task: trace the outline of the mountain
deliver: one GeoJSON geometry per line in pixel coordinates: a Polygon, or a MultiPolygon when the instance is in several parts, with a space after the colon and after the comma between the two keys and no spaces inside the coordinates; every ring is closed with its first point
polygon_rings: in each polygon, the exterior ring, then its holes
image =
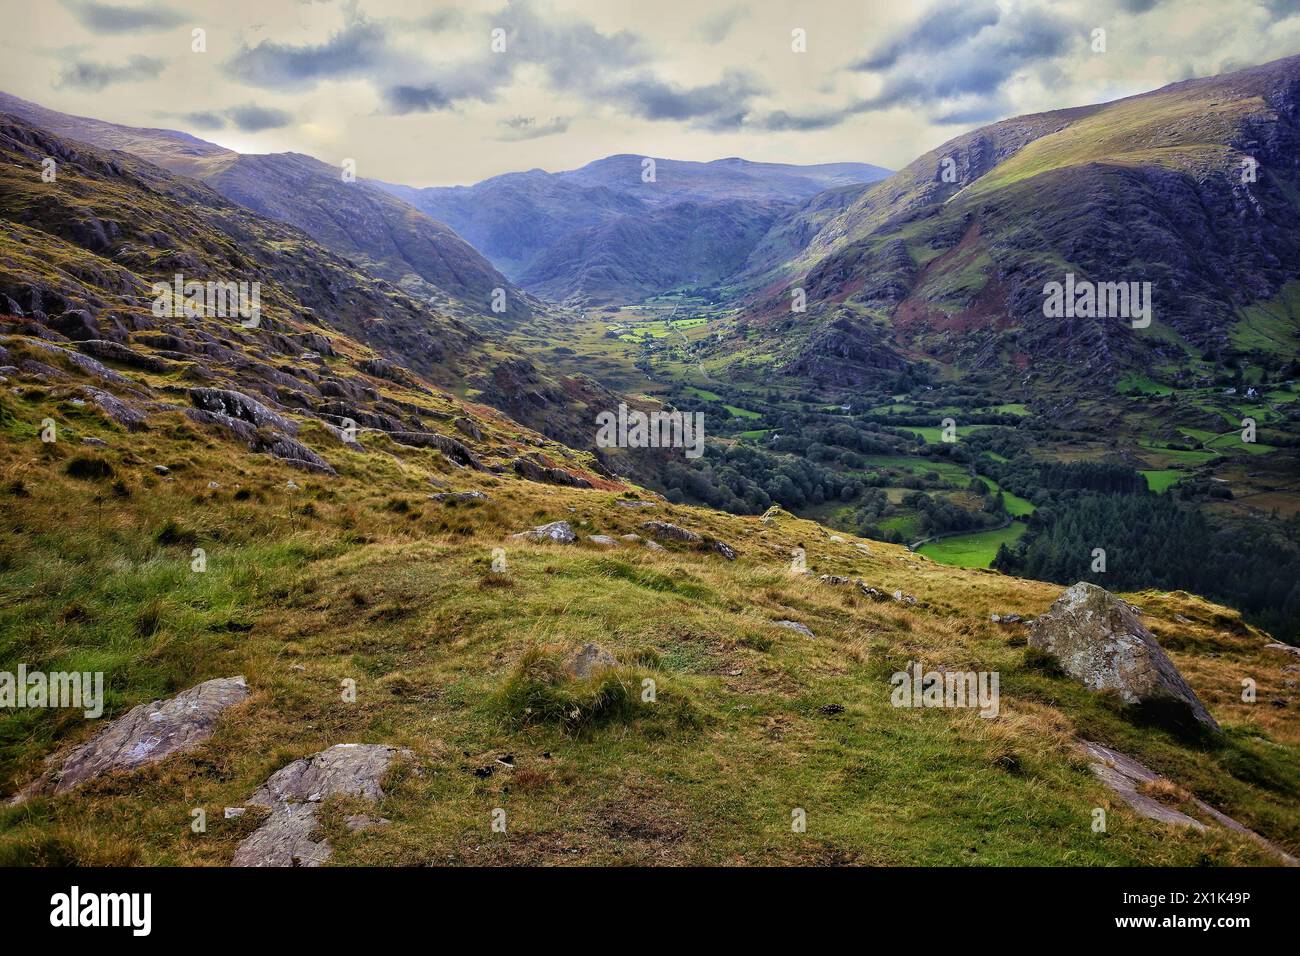
{"type": "Polygon", "coordinates": [[[599,225],[571,232],[543,251],[520,277],[520,284],[544,298],[556,301],[580,297],[587,302],[615,303],[639,301],[659,293],[683,286],[712,286],[738,271],[785,207],[783,203],[725,200],[712,202],[687,201],[656,207],[638,214],[618,216],[599,225]]]}
{"type": "Polygon", "coordinates": [[[1005,120],[955,138],[867,189],[829,217],[796,218],[759,248],[746,280],[752,298],[742,325],[776,343],[788,370],[851,383],[876,367],[935,361],[958,368],[986,368],[1043,382],[1097,378],[1112,381],[1126,369],[1142,368],[1173,376],[1190,373],[1199,361],[1225,362],[1255,341],[1271,342],[1255,360],[1274,365],[1293,356],[1297,341],[1291,281],[1300,277],[1300,56],[1221,76],[1192,80],[1114,102],[1005,120]],[[1071,273],[1081,280],[1153,284],[1153,322],[1144,330],[1114,318],[1051,318],[1044,315],[1044,286],[1071,273]],[[1293,317],[1271,340],[1252,310],[1264,307],[1293,317]],[[789,305],[794,287],[806,290],[808,314],[792,316],[789,305]],[[857,357],[838,369],[836,351],[857,357]]]}
{"type": "Polygon", "coordinates": [[[187,381],[207,382],[224,366],[242,373],[242,383],[282,405],[328,409],[358,398],[354,386],[320,382],[319,373],[301,370],[299,355],[329,348],[319,337],[337,332],[374,350],[367,366],[381,379],[389,367],[411,370],[426,381],[497,408],[577,447],[593,443],[591,406],[614,407],[619,399],[587,379],[548,375],[526,357],[484,337],[470,325],[356,266],[295,228],[254,213],[200,181],[172,173],[128,153],[101,150],[50,134],[19,118],[0,114],[0,307],[42,323],[49,321],[59,336],[109,342],[102,349],[175,372],[187,381]],[[216,336],[211,324],[152,315],[153,283],[171,283],[178,273],[187,281],[260,283],[262,323],[252,332],[229,316],[216,336]],[[168,353],[161,362],[132,358],[131,351],[146,341],[168,353]],[[41,181],[42,160],[55,159],[56,182],[41,181]]]}
{"type": "Polygon", "coordinates": [[[526,297],[453,230],[364,181],[344,182],[340,169],[298,153],[243,155],[172,130],[138,129],[55,112],[6,94],[0,94],[0,111],[22,117],[55,134],[105,148],[128,151],[176,173],[199,179],[246,208],[299,228],[328,249],[351,260],[374,275],[401,285],[408,293],[446,311],[467,316],[494,316],[493,290],[505,289],[503,318],[521,318],[531,313],[526,297]]]}
{"type": "MultiPolygon", "coordinates": [[[[709,245],[696,247],[732,266],[750,254],[759,231],[767,228],[779,203],[793,206],[824,190],[873,182],[889,171],[860,162],[804,166],[751,162],[734,157],[707,163],[654,159],[653,181],[647,181],[645,157],[622,153],[558,174],[535,170],[498,176],[469,187],[413,187],[379,184],[434,218],[447,222],[508,275],[529,290],[554,299],[577,296],[599,301],[627,301],[692,283],[692,269],[651,267],[630,248],[621,246],[622,237],[638,235],[659,250],[675,243],[684,224],[694,219],[715,236],[709,245]],[[691,209],[664,215],[665,207],[689,202],[691,209]],[[612,238],[615,248],[602,247],[602,238],[612,238]]],[[[719,270],[710,268],[708,282],[724,277],[719,270]]]]}

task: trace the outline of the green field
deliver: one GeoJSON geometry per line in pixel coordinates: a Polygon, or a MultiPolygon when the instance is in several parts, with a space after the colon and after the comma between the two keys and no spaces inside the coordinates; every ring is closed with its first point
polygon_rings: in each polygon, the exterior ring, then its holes
{"type": "Polygon", "coordinates": [[[968,568],[988,568],[1002,544],[1012,545],[1022,537],[1028,528],[1023,522],[1013,522],[1007,527],[995,530],[956,536],[925,544],[917,552],[939,563],[968,568]]]}
{"type": "Polygon", "coordinates": [[[1168,395],[1173,393],[1174,389],[1169,386],[1161,384],[1146,376],[1130,372],[1121,378],[1116,384],[1116,390],[1122,394],[1168,395]]]}
{"type": "MultiPolygon", "coordinates": [[[[904,426],[902,430],[908,431],[924,439],[927,443],[936,444],[941,442],[943,429],[936,426],[904,426]]],[[[977,425],[960,425],[956,427],[956,433],[959,438],[970,434],[974,431],[987,428],[992,426],[976,424],[977,425]]]]}
{"type": "Polygon", "coordinates": [[[1158,493],[1162,493],[1179,480],[1185,476],[1185,472],[1173,469],[1165,469],[1163,470],[1147,470],[1139,472],[1146,478],[1150,490],[1158,493]]]}
{"type": "Polygon", "coordinates": [[[981,475],[981,480],[988,484],[995,494],[1000,491],[1003,495],[1004,505],[1007,513],[1014,517],[1026,516],[1035,512],[1035,507],[1031,502],[1000,487],[998,483],[992,479],[981,475]]]}

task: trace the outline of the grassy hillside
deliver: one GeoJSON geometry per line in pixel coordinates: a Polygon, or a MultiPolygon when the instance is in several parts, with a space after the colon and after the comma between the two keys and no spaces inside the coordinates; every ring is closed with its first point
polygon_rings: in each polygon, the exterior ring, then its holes
{"type": "MultiPolygon", "coordinates": [[[[773,524],[661,503],[642,510],[618,505],[629,492],[564,489],[450,467],[439,455],[370,435],[359,449],[328,452],[338,477],[307,475],[209,434],[171,412],[144,433],[129,434],[68,403],[65,389],[8,383],[3,398],[0,659],[53,669],[105,669],[110,689],[109,716],[209,677],[243,673],[255,692],[250,705],[227,716],[209,745],[155,768],[0,812],[0,859],[7,863],[225,863],[254,821],[221,819],[281,764],[339,741],[385,742],[411,747],[417,756],[381,808],[393,824],[382,833],[347,833],[335,807],[328,818],[341,863],[826,863],[1177,864],[1266,862],[1254,844],[1233,835],[1172,830],[1134,816],[1090,775],[1070,744],[1082,735],[1133,754],[1292,850],[1299,846],[1300,724],[1266,699],[1292,696],[1262,635],[1225,610],[1180,593],[1132,596],[1195,689],[1228,730],[1223,744],[1205,750],[1129,721],[1105,699],[1031,668],[1018,630],[990,624],[989,613],[1041,614],[1060,588],[938,565],[898,547],[832,536],[810,523],[784,518],[773,524]],[[911,662],[1002,672],[1002,716],[986,721],[971,712],[893,709],[888,676],[911,662]],[[675,547],[522,544],[508,535],[549,520],[568,520],[581,535],[637,533],[648,516],[724,539],[742,552],[738,561],[675,547]],[[623,663],[604,683],[537,684],[537,660],[590,640],[611,649],[623,663]],[[879,603],[816,578],[823,573],[859,575],[882,589],[905,589],[919,604],[879,603]],[[430,502],[431,481],[489,496],[480,503],[430,502]],[[58,420],[63,439],[42,446],[32,422],[58,420]],[[1260,680],[1260,705],[1239,701],[1242,675],[1260,680]],[[209,834],[189,832],[190,808],[208,808],[209,834]],[[101,480],[78,478],[85,456],[107,465],[101,480]],[[1109,808],[1109,833],[1090,831],[1092,807],[1109,808]],[[793,548],[806,548],[810,575],[789,573],[793,548]],[[493,808],[507,809],[508,836],[488,832],[493,808]],[[790,832],[790,811],[806,809],[808,833],[790,832]],[[657,702],[639,703],[644,678],[657,682],[657,702]],[[206,549],[207,571],[191,571],[192,548],[206,549]],[[357,703],[340,699],[343,679],[357,681],[357,703]],[[495,548],[505,548],[506,571],[491,571],[495,548]],[[778,619],[806,624],[814,637],[775,624],[778,619]],[[83,437],[100,437],[108,447],[85,449],[83,437]]],[[[6,712],[0,737],[6,788],[35,775],[43,757],[85,737],[94,728],[54,711],[6,712]]]]}

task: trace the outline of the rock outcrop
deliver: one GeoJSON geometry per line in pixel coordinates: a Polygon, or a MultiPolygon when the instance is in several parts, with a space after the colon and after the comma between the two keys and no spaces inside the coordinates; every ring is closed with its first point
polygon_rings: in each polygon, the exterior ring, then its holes
{"type": "MultiPolygon", "coordinates": [[[[239,845],[232,861],[233,866],[284,867],[295,866],[314,867],[326,862],[333,851],[328,839],[318,833],[317,811],[322,801],[333,796],[358,797],[374,803],[384,798],[381,782],[395,756],[409,756],[410,752],[383,745],[339,744],[306,758],[294,761],[273,774],[249,800],[249,805],[270,808],[271,814],[260,827],[239,845]]],[[[385,822],[365,815],[355,815],[347,821],[353,830],[385,822]]]]}
{"type": "MultiPolygon", "coordinates": [[[[1167,783],[1167,779],[1130,757],[1091,741],[1081,740],[1081,745],[1094,775],[1113,791],[1136,812],[1145,817],[1165,823],[1192,827],[1203,830],[1207,828],[1205,823],[1183,811],[1153,798],[1144,792],[1154,784],[1167,783]]],[[[1287,866],[1300,866],[1300,861],[1263,837],[1197,798],[1188,795],[1189,809],[1194,809],[1213,822],[1228,829],[1246,835],[1277,856],[1287,866]]]]}
{"type": "Polygon", "coordinates": [[[578,538],[567,521],[556,521],[510,536],[516,539],[522,539],[538,543],[546,542],[567,543],[574,543],[578,538]]]}
{"type": "Polygon", "coordinates": [[[44,776],[20,794],[19,800],[38,793],[60,794],[111,771],[132,769],[157,762],[174,753],[190,750],[211,736],[220,715],[228,708],[244,701],[250,694],[243,675],[206,681],[167,700],[157,700],[135,707],[64,758],[56,769],[44,776]]]}
{"type": "Polygon", "coordinates": [[[1148,629],[1142,624],[1135,609],[1097,585],[1081,582],[1067,589],[1045,614],[1035,619],[1029,627],[1028,646],[1049,652],[1059,660],[1064,671],[1093,690],[1115,690],[1125,703],[1140,707],[1153,717],[1188,729],[1196,724],[1215,733],[1221,730],[1148,629]]]}

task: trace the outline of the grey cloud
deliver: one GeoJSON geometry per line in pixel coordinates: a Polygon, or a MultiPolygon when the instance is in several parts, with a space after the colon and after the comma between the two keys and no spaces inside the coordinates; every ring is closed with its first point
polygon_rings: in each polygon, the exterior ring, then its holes
{"type": "Polygon", "coordinates": [[[1012,111],[1011,105],[1002,99],[998,98],[991,101],[984,101],[967,106],[954,108],[932,119],[934,123],[945,125],[970,125],[990,123],[1005,117],[1012,111]]]}
{"type": "Polygon", "coordinates": [[[554,117],[547,123],[539,124],[535,117],[516,116],[499,122],[505,131],[497,138],[504,141],[519,141],[535,139],[566,132],[570,122],[570,117],[554,117]]]}
{"type": "Polygon", "coordinates": [[[224,114],[238,129],[245,132],[257,132],[285,127],[293,121],[293,116],[288,111],[249,104],[229,108],[224,114]]]}
{"type": "Polygon", "coordinates": [[[1287,19],[1300,13],[1300,0],[1262,0],[1262,4],[1269,13],[1272,21],[1287,19]]]}
{"type": "Polygon", "coordinates": [[[649,74],[614,84],[606,92],[635,116],[652,120],[691,120],[711,128],[730,128],[741,124],[748,112],[750,100],[766,91],[752,76],[732,71],[717,83],[693,87],[683,87],[662,81],[649,74]]]}
{"type": "Polygon", "coordinates": [[[154,31],[177,26],[188,19],[182,14],[167,8],[148,5],[130,7],[98,2],[91,0],[61,0],[62,4],[83,26],[100,33],[121,33],[154,31]]]}
{"type": "Polygon", "coordinates": [[[232,125],[243,132],[254,132],[282,128],[291,124],[294,119],[293,114],[284,110],[252,104],[244,104],[222,109],[213,109],[182,113],[157,113],[159,117],[166,119],[179,119],[192,127],[205,130],[220,130],[232,125]]]}
{"type": "Polygon", "coordinates": [[[933,54],[942,52],[969,40],[983,28],[994,25],[999,21],[1000,13],[998,6],[989,0],[958,6],[943,4],[923,16],[917,23],[873,53],[849,66],[854,71],[879,71],[895,66],[904,55],[918,53],[933,54]]]}
{"type": "Polygon", "coordinates": [[[965,40],[949,46],[941,57],[910,53],[902,54],[885,73],[882,91],[865,103],[870,109],[902,105],[939,107],[943,101],[961,97],[994,95],[1014,75],[1031,64],[1043,63],[1064,52],[1072,40],[1082,36],[1079,28],[1042,11],[1026,10],[1003,14],[995,25],[983,28],[965,40]]]}
{"type": "Polygon", "coordinates": [[[774,111],[756,120],[751,124],[770,131],[810,131],[830,128],[839,125],[851,116],[863,111],[861,104],[857,103],[840,109],[802,114],[792,114],[783,110],[774,111]]]}
{"type": "Polygon", "coordinates": [[[248,84],[265,88],[280,89],[310,88],[322,80],[363,74],[383,63],[386,53],[386,41],[384,31],[379,25],[359,20],[337,32],[322,44],[297,46],[267,40],[253,47],[245,46],[227,62],[227,68],[235,77],[248,84]]]}
{"type": "Polygon", "coordinates": [[[386,89],[382,94],[390,112],[400,115],[416,112],[426,112],[447,109],[452,106],[452,99],[435,84],[426,84],[422,86],[398,85],[386,89]]]}
{"type": "Polygon", "coordinates": [[[124,64],[107,64],[90,61],[76,61],[63,69],[56,84],[57,88],[71,88],[98,92],[111,84],[156,78],[166,68],[163,59],[137,55],[124,64]]]}
{"type": "MultiPolygon", "coordinates": [[[[206,130],[217,130],[224,129],[227,124],[223,116],[216,112],[210,111],[198,111],[178,115],[177,118],[181,119],[193,127],[206,130]]],[[[177,115],[175,114],[161,114],[165,115],[177,115]]]]}

